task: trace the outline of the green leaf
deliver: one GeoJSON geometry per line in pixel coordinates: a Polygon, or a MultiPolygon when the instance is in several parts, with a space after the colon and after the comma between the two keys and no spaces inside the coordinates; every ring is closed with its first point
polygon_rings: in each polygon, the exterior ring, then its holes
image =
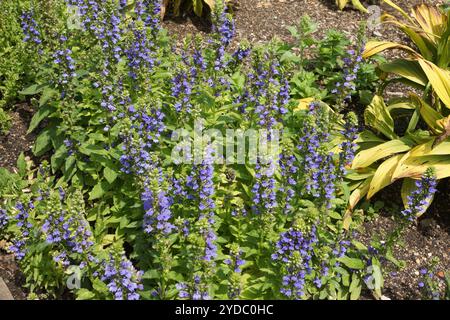
{"type": "Polygon", "coordinates": [[[106,180],[107,180],[109,184],[112,184],[116,179],[118,175],[116,171],[115,170],[110,168],[111,167],[105,167],[104,170],[104,176],[106,180]]]}
{"type": "Polygon", "coordinates": [[[93,288],[97,291],[101,293],[105,293],[108,292],[108,288],[106,284],[99,279],[95,278],[92,282],[93,288]]]}
{"type": "Polygon", "coordinates": [[[340,214],[334,211],[329,211],[328,215],[332,218],[334,219],[341,220],[342,218],[340,214]]]}
{"type": "Polygon", "coordinates": [[[352,243],[356,248],[357,250],[362,251],[367,251],[368,249],[364,244],[358,241],[354,240],[353,239],[352,243]]]}
{"type": "Polygon", "coordinates": [[[104,181],[100,181],[97,185],[96,184],[90,193],[89,194],[90,197],[89,198],[90,200],[94,200],[100,198],[109,190],[110,186],[107,181],[103,180],[104,181]]]}
{"type": "Polygon", "coordinates": [[[43,155],[43,154],[51,149],[52,145],[51,134],[51,130],[49,129],[45,129],[37,138],[35,144],[33,148],[33,154],[38,157],[43,155]]]}
{"type": "Polygon", "coordinates": [[[353,300],[358,300],[360,296],[361,290],[361,282],[359,278],[358,278],[356,274],[353,274],[352,277],[352,281],[350,285],[349,292],[351,293],[350,295],[350,299],[353,300]]]}
{"type": "Polygon", "coordinates": [[[42,94],[39,100],[39,107],[41,107],[43,106],[58,92],[53,89],[48,87],[44,89],[42,94]]]}
{"type": "Polygon", "coordinates": [[[81,289],[79,289],[76,293],[76,300],[89,300],[94,298],[95,296],[95,294],[87,289],[83,288],[81,289]]]}
{"type": "Polygon", "coordinates": [[[346,256],[336,259],[341,262],[349,268],[353,269],[360,270],[365,268],[365,264],[361,259],[355,258],[351,258],[347,256],[346,256]]]}
{"type": "Polygon", "coordinates": [[[26,95],[34,95],[42,91],[47,85],[42,85],[34,84],[19,92],[19,94],[26,95]]]}
{"type": "Polygon", "coordinates": [[[383,279],[380,267],[377,264],[373,263],[372,266],[373,270],[373,274],[372,274],[374,278],[375,291],[380,298],[381,296],[381,289],[383,286],[383,279]]]}
{"type": "Polygon", "coordinates": [[[19,156],[17,161],[17,165],[18,171],[20,176],[23,177],[26,175],[27,169],[27,165],[25,159],[24,153],[22,151],[19,156]]]}
{"type": "Polygon", "coordinates": [[[86,143],[81,146],[80,145],[79,151],[84,154],[89,156],[92,154],[100,155],[104,156],[108,156],[108,152],[102,147],[94,144],[88,143],[86,143]]]}
{"type": "Polygon", "coordinates": [[[142,277],[142,279],[159,279],[161,275],[156,269],[152,269],[147,271],[146,271],[142,277]]]}
{"type": "Polygon", "coordinates": [[[51,114],[54,110],[52,107],[48,106],[44,106],[40,108],[39,108],[32,118],[28,129],[27,134],[31,133],[34,129],[35,130],[42,120],[43,120],[51,114]]]}
{"type": "Polygon", "coordinates": [[[67,150],[65,146],[63,145],[61,145],[55,152],[52,156],[51,159],[51,165],[53,172],[56,172],[63,164],[67,158],[67,150]]]}

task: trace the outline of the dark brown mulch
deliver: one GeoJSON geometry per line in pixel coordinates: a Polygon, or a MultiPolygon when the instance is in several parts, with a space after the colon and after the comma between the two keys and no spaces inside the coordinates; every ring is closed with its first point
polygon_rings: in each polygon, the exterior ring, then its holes
{"type": "Polygon", "coordinates": [[[12,295],[15,300],[25,300],[27,295],[21,287],[22,283],[22,276],[12,254],[7,254],[2,251],[2,248],[5,244],[0,240],[0,276],[4,281],[12,295]]]}
{"type": "MultiPolygon", "coordinates": [[[[274,36],[286,41],[292,41],[289,33],[286,28],[297,24],[302,15],[307,14],[318,24],[318,35],[323,35],[328,29],[335,29],[344,32],[349,38],[354,39],[361,21],[368,21],[373,14],[366,14],[348,7],[343,11],[337,10],[334,0],[237,0],[238,8],[235,12],[236,32],[236,42],[246,39],[254,43],[269,42],[274,36]]],[[[205,34],[208,27],[193,15],[189,15],[183,19],[166,19],[164,26],[168,29],[170,34],[180,39],[189,34],[205,34]]],[[[403,34],[391,26],[383,25],[377,30],[377,34],[381,34],[384,40],[395,41],[405,40],[403,34]]],[[[395,0],[396,4],[405,9],[417,4],[424,3],[435,5],[442,4],[444,0],[395,0]]],[[[381,10],[393,13],[393,9],[385,4],[380,4],[381,10]]],[[[365,1],[366,7],[378,1],[365,1]]],[[[369,36],[377,37],[375,33],[369,36]]]]}
{"type": "MultiPolygon", "coordinates": [[[[450,204],[448,200],[450,196],[450,179],[445,179],[440,182],[439,189],[432,204],[429,209],[419,220],[417,224],[413,224],[404,231],[399,242],[395,245],[393,254],[395,258],[406,263],[404,268],[399,269],[389,262],[385,267],[386,273],[384,295],[391,299],[421,299],[421,294],[418,288],[418,284],[420,280],[419,272],[421,268],[428,268],[433,258],[438,258],[437,271],[441,278],[444,273],[450,271],[450,204]]],[[[397,182],[382,191],[375,197],[373,201],[383,201],[386,205],[381,210],[381,214],[371,221],[364,224],[364,230],[357,238],[368,245],[371,238],[375,237],[382,240],[387,239],[389,234],[398,226],[398,222],[393,217],[398,217],[402,208],[399,202],[401,182],[397,182]]],[[[444,281],[441,281],[441,290],[444,291],[444,281]]]]}
{"type": "MultiPolygon", "coordinates": [[[[404,231],[401,241],[394,246],[394,255],[396,259],[405,262],[405,266],[399,269],[389,262],[383,271],[386,271],[383,294],[390,299],[421,299],[422,296],[419,290],[418,284],[420,280],[419,272],[421,268],[425,268],[429,266],[433,258],[438,258],[439,262],[437,266],[437,273],[442,276],[445,272],[450,270],[450,258],[449,251],[450,237],[448,233],[443,230],[447,226],[441,226],[431,219],[427,219],[427,223],[432,223],[424,231],[421,225],[417,226],[413,225],[404,231]]],[[[391,217],[382,215],[371,221],[365,224],[364,227],[365,232],[362,237],[362,242],[368,242],[370,237],[375,236],[382,238],[387,238],[388,234],[398,225],[391,217]]],[[[441,280],[441,292],[444,291],[444,282],[441,280]]]]}
{"type": "Polygon", "coordinates": [[[16,166],[16,161],[21,152],[23,152],[27,155],[31,155],[31,150],[34,142],[35,136],[34,134],[27,135],[28,127],[34,112],[28,104],[20,104],[14,107],[14,111],[9,113],[12,119],[12,125],[9,133],[5,136],[0,136],[0,167],[4,167],[12,171],[16,166]]]}

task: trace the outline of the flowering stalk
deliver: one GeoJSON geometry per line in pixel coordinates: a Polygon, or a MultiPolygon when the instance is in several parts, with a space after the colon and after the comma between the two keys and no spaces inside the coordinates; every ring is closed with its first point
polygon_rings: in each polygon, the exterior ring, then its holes
{"type": "Polygon", "coordinates": [[[18,261],[22,260],[25,256],[27,252],[26,244],[30,236],[31,230],[32,232],[33,225],[30,221],[29,212],[27,211],[34,209],[34,206],[32,202],[29,201],[28,208],[24,207],[23,203],[18,202],[15,207],[18,211],[17,215],[14,218],[16,222],[16,226],[19,228],[20,232],[14,239],[12,244],[9,249],[15,256],[18,261]]]}
{"type": "Polygon", "coordinates": [[[194,171],[197,176],[189,176],[187,180],[187,184],[193,191],[197,191],[198,195],[197,200],[198,200],[199,222],[203,221],[200,231],[205,241],[205,249],[203,259],[208,262],[213,262],[217,254],[216,252],[217,248],[214,242],[216,238],[214,227],[215,219],[214,215],[215,205],[213,197],[215,192],[214,181],[214,160],[213,153],[214,151],[211,145],[207,145],[204,151],[204,157],[200,165],[194,165],[194,171]]]}
{"type": "Polygon", "coordinates": [[[272,259],[279,262],[283,266],[282,287],[280,291],[284,296],[293,299],[302,299],[305,295],[306,276],[312,273],[313,267],[311,260],[314,254],[314,248],[318,240],[316,233],[316,227],[314,225],[309,232],[303,232],[294,227],[285,232],[281,233],[279,241],[276,244],[276,248],[275,253],[272,254],[272,259]]]}
{"type": "Polygon", "coordinates": [[[329,119],[322,107],[312,102],[309,109],[309,113],[303,127],[303,131],[298,149],[302,152],[303,158],[301,164],[305,177],[305,193],[312,196],[322,205],[329,209],[331,208],[331,201],[335,195],[335,185],[337,177],[335,163],[334,165],[333,154],[327,150],[326,145],[329,141],[330,137],[329,130],[329,119]]]}
{"type": "Polygon", "coordinates": [[[144,190],[141,196],[145,213],[144,214],[143,228],[145,233],[155,236],[156,240],[164,238],[171,234],[176,227],[171,223],[172,215],[173,196],[171,194],[172,188],[168,181],[167,177],[163,174],[162,169],[154,166],[148,173],[144,181],[144,190]]]}
{"type": "MultiPolygon", "coordinates": [[[[435,300],[449,300],[448,292],[449,288],[446,288],[446,295],[441,294],[440,284],[444,281],[441,279],[436,274],[438,270],[436,270],[436,265],[440,260],[433,258],[431,265],[426,268],[421,268],[419,272],[420,276],[420,279],[418,283],[418,287],[424,299],[435,300]]],[[[450,275],[446,275],[447,277],[450,275]]]]}
{"type": "Polygon", "coordinates": [[[265,212],[272,213],[277,206],[276,191],[277,193],[277,183],[275,178],[276,166],[276,161],[275,161],[269,157],[265,161],[258,158],[257,163],[255,167],[255,182],[252,187],[253,199],[253,211],[259,214],[265,212]]]}
{"type": "Polygon", "coordinates": [[[286,214],[291,211],[293,207],[291,203],[295,194],[294,188],[297,183],[296,179],[296,175],[298,171],[297,162],[297,158],[293,155],[288,156],[284,153],[280,153],[280,158],[279,162],[280,166],[282,181],[278,190],[281,198],[280,201],[283,205],[283,212],[286,214]]]}
{"type": "Polygon", "coordinates": [[[166,128],[164,121],[165,115],[157,105],[149,103],[142,105],[129,105],[127,112],[128,116],[123,123],[123,129],[121,136],[124,142],[123,147],[123,154],[120,159],[122,166],[122,171],[129,174],[133,173],[139,176],[145,176],[154,166],[156,159],[153,159],[152,154],[153,149],[160,141],[161,136],[166,128]]]}
{"type": "Polygon", "coordinates": [[[83,255],[84,262],[81,266],[85,264],[89,255],[90,257],[90,250],[94,244],[91,230],[89,224],[84,216],[84,204],[82,196],[80,192],[75,193],[74,195],[67,199],[64,190],[60,188],[58,194],[54,193],[50,195],[49,201],[46,202],[46,207],[47,215],[41,228],[47,243],[52,244],[60,253],[54,257],[55,262],[60,262],[66,267],[70,265],[69,257],[74,254],[83,255]],[[68,203],[64,206],[64,202],[68,203]]]}
{"type": "Polygon", "coordinates": [[[400,212],[401,219],[398,225],[391,233],[386,241],[384,249],[388,254],[392,254],[393,247],[401,237],[405,228],[409,226],[412,222],[416,221],[417,217],[427,209],[436,191],[437,182],[436,179],[435,170],[431,167],[426,170],[421,179],[415,182],[415,188],[407,198],[407,203],[404,210],[400,212]]]}
{"type": "Polygon", "coordinates": [[[179,298],[183,299],[196,300],[209,300],[210,298],[207,287],[204,280],[200,275],[194,275],[192,283],[187,283],[183,282],[176,285],[177,290],[179,290],[179,295],[178,293],[179,298]]]}
{"type": "Polygon", "coordinates": [[[0,208],[0,230],[2,230],[8,226],[9,221],[9,217],[6,210],[0,208]]]}
{"type": "Polygon", "coordinates": [[[417,217],[419,215],[425,211],[428,207],[433,196],[436,191],[437,191],[436,186],[437,184],[435,174],[433,168],[428,168],[421,179],[415,182],[416,189],[407,197],[407,204],[405,209],[400,214],[409,221],[414,221],[417,217]]]}
{"type": "Polygon", "coordinates": [[[357,146],[356,142],[358,129],[357,128],[357,119],[355,114],[352,112],[346,115],[344,129],[341,133],[345,141],[340,145],[341,151],[339,155],[339,160],[338,177],[343,178],[346,173],[346,167],[350,166],[355,156],[355,150],[357,146]]]}
{"type": "Polygon", "coordinates": [[[217,251],[215,227],[215,206],[214,197],[215,193],[214,182],[214,151],[211,145],[207,145],[203,150],[203,158],[200,164],[194,164],[192,174],[187,177],[186,184],[188,192],[187,199],[194,204],[194,208],[199,212],[198,219],[193,225],[185,239],[189,248],[186,259],[190,265],[190,274],[188,282],[179,283],[178,287],[180,291],[178,295],[182,298],[201,299],[209,299],[208,291],[210,280],[214,275],[215,265],[215,260],[217,256],[217,251]]]}
{"type": "Polygon", "coordinates": [[[24,11],[21,16],[22,22],[21,20],[21,25],[24,36],[24,42],[31,42],[38,46],[42,44],[41,34],[39,30],[39,26],[34,18],[34,12],[35,11],[32,10],[28,11],[24,11]]]}
{"type": "Polygon", "coordinates": [[[103,260],[101,264],[102,270],[100,273],[100,279],[105,282],[109,291],[113,296],[115,300],[139,300],[140,296],[139,291],[143,291],[142,279],[143,271],[136,271],[132,263],[123,255],[114,255],[110,253],[109,259],[103,260]]]}
{"type": "Polygon", "coordinates": [[[336,82],[334,89],[332,89],[331,93],[336,96],[336,106],[338,111],[345,109],[351,101],[352,95],[356,89],[356,83],[358,76],[358,71],[360,70],[362,61],[362,54],[365,49],[364,33],[364,29],[360,28],[358,35],[358,38],[356,48],[347,50],[347,56],[343,58],[343,71],[342,78],[340,82],[336,82]]]}
{"type": "Polygon", "coordinates": [[[156,48],[154,42],[158,31],[160,27],[159,19],[158,15],[160,10],[160,5],[159,1],[150,1],[136,1],[134,10],[135,16],[133,21],[129,23],[129,29],[131,29],[132,35],[131,40],[129,40],[124,51],[125,51],[127,57],[129,70],[129,76],[137,82],[135,84],[149,80],[148,77],[149,73],[155,65],[155,56],[156,48]],[[142,81],[136,81],[138,79],[142,81]]]}
{"type": "Polygon", "coordinates": [[[230,257],[223,262],[230,267],[231,273],[229,274],[228,297],[230,299],[238,299],[242,289],[241,280],[242,266],[246,263],[241,257],[243,252],[236,243],[235,244],[230,245],[230,257]]]}
{"type": "Polygon", "coordinates": [[[60,96],[64,98],[67,92],[70,92],[69,87],[70,82],[77,76],[75,71],[76,67],[75,65],[75,61],[72,57],[72,50],[66,47],[65,45],[68,39],[63,34],[60,38],[60,48],[53,55],[54,60],[53,61],[56,67],[58,75],[57,84],[62,90],[60,96]]]}
{"type": "Polygon", "coordinates": [[[226,66],[225,57],[225,50],[231,42],[235,34],[235,26],[234,21],[231,15],[227,12],[227,8],[224,1],[222,0],[216,2],[214,10],[212,15],[213,25],[213,31],[216,35],[217,41],[216,57],[214,65],[214,70],[218,71],[222,69],[226,66]]]}

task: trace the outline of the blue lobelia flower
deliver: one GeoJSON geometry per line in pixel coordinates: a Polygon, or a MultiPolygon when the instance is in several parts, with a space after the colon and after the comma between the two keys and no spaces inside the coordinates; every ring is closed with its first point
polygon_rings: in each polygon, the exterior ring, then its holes
{"type": "Polygon", "coordinates": [[[415,182],[415,189],[407,198],[407,204],[405,209],[400,213],[409,221],[414,221],[418,215],[424,212],[428,207],[433,196],[437,190],[436,187],[437,183],[435,174],[433,168],[428,168],[421,179],[415,182]]]}

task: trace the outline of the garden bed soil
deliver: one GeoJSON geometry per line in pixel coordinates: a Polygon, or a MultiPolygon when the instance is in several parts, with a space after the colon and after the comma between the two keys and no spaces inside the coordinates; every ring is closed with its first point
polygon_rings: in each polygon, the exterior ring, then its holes
{"type": "MultiPolygon", "coordinates": [[[[386,271],[383,294],[390,299],[421,299],[422,296],[418,286],[420,279],[419,270],[429,266],[433,258],[438,258],[439,261],[436,266],[436,274],[441,279],[440,284],[441,292],[444,292],[444,273],[450,271],[450,201],[450,179],[444,179],[439,182],[438,189],[433,202],[427,212],[419,218],[417,223],[410,226],[403,232],[401,239],[394,247],[393,254],[396,259],[406,263],[400,270],[391,263],[386,263],[384,271],[386,271]]],[[[400,196],[401,182],[399,181],[379,192],[372,201],[383,201],[385,205],[380,211],[380,215],[364,224],[361,232],[356,239],[366,244],[374,237],[385,239],[398,225],[394,218],[399,216],[402,206],[398,200],[400,196]]]]}
{"type": "Polygon", "coordinates": [[[0,276],[3,280],[15,300],[26,300],[26,294],[22,288],[23,278],[17,265],[12,254],[8,254],[3,251],[4,247],[7,243],[0,241],[0,276]]]}
{"type": "Polygon", "coordinates": [[[34,112],[27,103],[23,103],[15,106],[12,112],[9,113],[12,120],[12,126],[7,135],[3,136],[0,135],[0,167],[4,167],[12,171],[14,170],[18,156],[19,156],[22,151],[27,156],[31,156],[31,150],[34,144],[35,134],[27,134],[28,127],[34,112]]]}
{"type": "MultiPolygon", "coordinates": [[[[337,11],[333,0],[238,0],[239,8],[235,11],[237,36],[234,44],[246,39],[254,43],[266,42],[276,36],[286,41],[293,41],[285,27],[296,24],[303,14],[308,14],[318,25],[318,35],[324,34],[326,30],[333,28],[343,32],[352,40],[357,33],[360,21],[366,20],[368,16],[356,10],[347,9],[342,12],[337,11]]],[[[439,192],[431,208],[420,221],[418,226],[412,226],[405,232],[402,242],[395,246],[394,256],[406,262],[406,267],[401,270],[394,270],[386,275],[384,295],[391,299],[417,299],[421,297],[417,286],[420,268],[426,266],[432,257],[439,257],[438,271],[450,271],[450,205],[448,201],[450,197],[449,179],[440,182],[447,185],[439,192]]],[[[0,166],[15,170],[17,158],[22,151],[29,156],[35,136],[26,134],[33,111],[27,104],[18,104],[10,114],[12,118],[12,127],[9,134],[0,138],[0,166]]],[[[0,274],[16,300],[25,299],[26,295],[20,286],[22,279],[17,265],[11,255],[3,252],[0,244],[0,274]]],[[[190,15],[184,19],[166,20],[164,25],[172,36],[180,40],[188,34],[206,33],[209,27],[190,15]]],[[[386,212],[365,224],[359,240],[366,241],[373,235],[386,235],[396,226],[391,216],[399,212],[386,212]]],[[[381,26],[378,32],[385,40],[406,42],[405,36],[390,26],[381,26]]],[[[398,203],[399,188],[394,186],[395,192],[389,189],[380,196],[385,202],[398,203]]],[[[405,8],[411,5],[422,3],[422,0],[397,0],[396,3],[405,8]]],[[[434,0],[425,2],[431,4],[439,4],[443,1],[434,0]]],[[[392,11],[387,5],[381,5],[382,9],[392,11]]]]}
{"type": "MultiPolygon", "coordinates": [[[[297,24],[302,15],[308,14],[317,24],[318,29],[317,35],[324,35],[328,29],[334,29],[344,32],[351,40],[356,37],[360,22],[369,20],[374,14],[366,14],[351,8],[339,11],[336,6],[334,0],[234,0],[238,7],[235,11],[236,35],[234,42],[239,42],[245,39],[253,43],[265,43],[276,37],[286,41],[292,41],[290,34],[286,28],[297,24]]],[[[191,14],[183,18],[165,20],[164,25],[172,36],[180,40],[188,34],[206,33],[209,27],[191,14]]],[[[368,35],[375,37],[380,34],[384,40],[405,42],[406,38],[401,32],[389,25],[381,25],[375,34],[368,35]]],[[[424,2],[433,5],[443,4],[443,0],[394,0],[396,4],[405,9],[424,2]]],[[[385,4],[380,4],[381,11],[396,12],[391,7],[385,4]]],[[[371,1],[362,1],[368,7],[371,1]]]]}

